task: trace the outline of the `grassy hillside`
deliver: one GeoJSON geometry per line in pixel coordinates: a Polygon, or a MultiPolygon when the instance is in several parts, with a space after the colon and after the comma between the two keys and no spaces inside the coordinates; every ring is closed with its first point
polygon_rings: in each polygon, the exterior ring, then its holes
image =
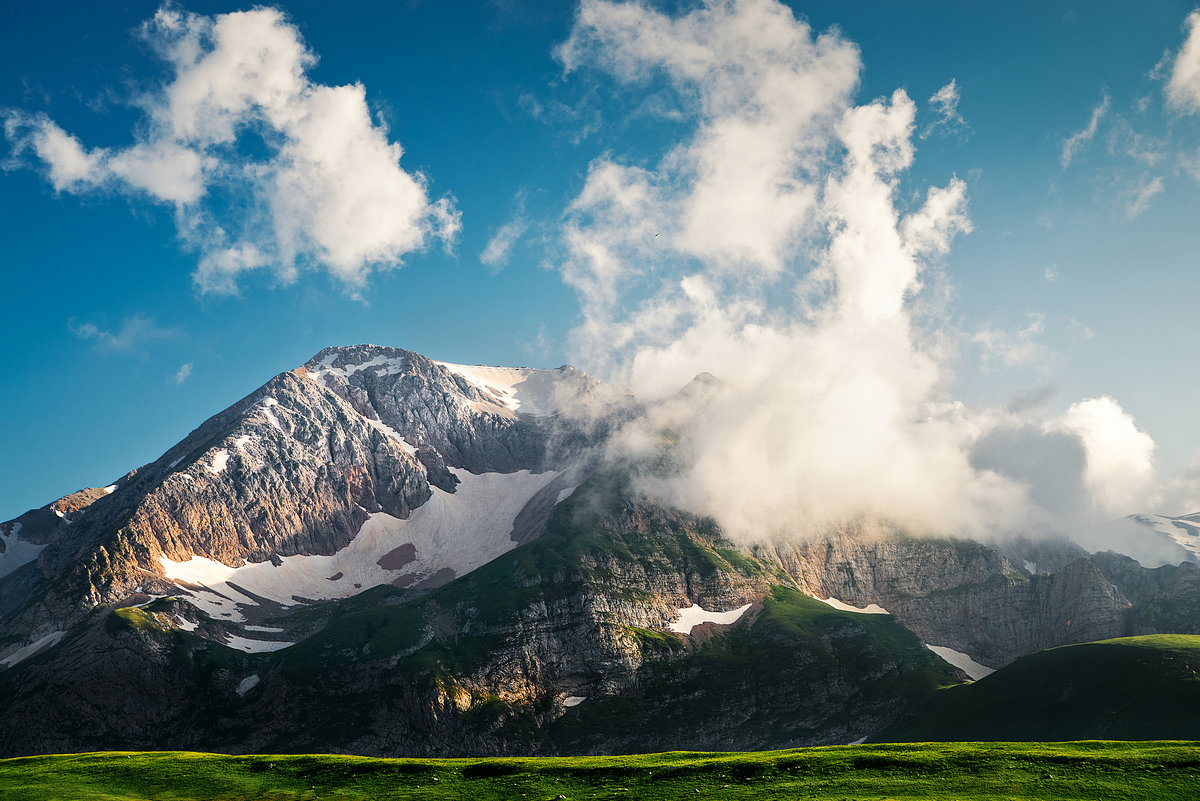
{"type": "Polygon", "coordinates": [[[872,739],[883,742],[985,740],[1159,739],[1163,738],[1200,739],[1200,635],[1154,635],[1116,639],[1061,647],[1026,656],[977,683],[942,689],[916,717],[872,739]]]}
{"type": "Polygon", "coordinates": [[[227,756],[182,752],[89,754],[19,758],[0,761],[0,796],[10,801],[68,798],[83,801],[239,799],[374,801],[390,799],[584,799],[677,799],[681,798],[762,799],[999,799],[1194,798],[1200,795],[1200,746],[1196,743],[1136,743],[1082,742],[1035,744],[952,744],[837,747],[737,754],[683,753],[613,757],[463,760],[388,760],[341,756],[227,756]]]}

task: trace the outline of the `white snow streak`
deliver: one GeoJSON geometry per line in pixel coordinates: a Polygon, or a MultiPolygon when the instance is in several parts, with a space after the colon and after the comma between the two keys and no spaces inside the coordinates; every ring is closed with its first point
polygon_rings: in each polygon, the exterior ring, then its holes
{"type": "Polygon", "coordinates": [[[587,700],[587,697],[573,696],[567,696],[562,702],[564,707],[574,707],[587,700]]]}
{"type": "Polygon", "coordinates": [[[973,680],[979,680],[995,672],[994,669],[989,668],[975,661],[966,654],[947,647],[930,645],[927,644],[927,648],[947,662],[963,671],[973,680]]]}
{"type": "Polygon", "coordinates": [[[844,611],[866,614],[890,614],[886,609],[874,603],[870,604],[863,608],[858,608],[831,597],[824,599],[816,599],[836,609],[844,611]]]}
{"type": "Polygon", "coordinates": [[[0,661],[0,666],[11,667],[42,650],[56,645],[65,635],[65,631],[55,631],[27,645],[0,661]]]}
{"type": "Polygon", "coordinates": [[[260,677],[256,674],[252,674],[241,681],[237,687],[236,691],[239,696],[243,696],[260,683],[260,677]]]}
{"type": "Polygon", "coordinates": [[[0,578],[6,576],[22,566],[36,559],[40,553],[46,546],[32,543],[19,539],[18,535],[23,525],[19,522],[14,522],[11,532],[4,537],[5,552],[0,553],[0,578]]]}
{"type": "Polygon", "coordinates": [[[267,641],[245,638],[234,635],[227,635],[227,641],[225,644],[229,647],[249,653],[261,653],[277,651],[294,644],[293,642],[277,641],[267,641]]]}
{"type": "Polygon", "coordinates": [[[706,611],[699,604],[694,604],[688,608],[678,610],[679,620],[670,624],[668,628],[678,633],[689,634],[695,626],[704,623],[730,624],[735,622],[750,608],[751,603],[726,612],[706,611]]]}

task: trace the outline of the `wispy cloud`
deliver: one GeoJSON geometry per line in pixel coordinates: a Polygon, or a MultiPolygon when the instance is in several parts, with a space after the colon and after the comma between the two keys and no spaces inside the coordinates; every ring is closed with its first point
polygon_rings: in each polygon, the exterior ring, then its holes
{"type": "Polygon", "coordinates": [[[933,110],[938,116],[921,131],[920,138],[925,139],[934,133],[939,132],[944,135],[969,131],[969,126],[957,110],[960,97],[955,78],[949,83],[940,88],[928,101],[933,110]]]}
{"type": "Polygon", "coordinates": [[[135,142],[125,147],[89,147],[45,115],[10,110],[4,114],[4,129],[18,159],[28,154],[45,167],[48,179],[57,191],[79,193],[105,188],[173,207],[180,238],[201,255],[193,280],[199,292],[236,293],[241,276],[251,270],[269,269],[277,282],[288,283],[306,266],[323,266],[352,293],[362,289],[373,269],[397,266],[406,254],[423,249],[433,240],[452,241],[459,230],[459,215],[451,198],[430,199],[425,176],[401,168],[402,148],[370,114],[363,85],[329,86],[312,82],[306,75],[317,59],[282,12],[268,8],[210,16],[182,13],[167,5],[140,29],[145,42],[172,67],[173,80],[139,98],[146,119],[134,129],[135,142]],[[259,133],[265,155],[250,156],[241,139],[259,133]]]}
{"type": "Polygon", "coordinates": [[[1028,367],[1045,368],[1052,352],[1038,340],[1045,332],[1045,316],[1040,313],[1029,313],[1025,327],[1015,331],[1006,331],[988,326],[980,329],[972,337],[972,341],[980,350],[980,367],[986,372],[993,370],[997,364],[1007,368],[1028,367]]]}
{"type": "Polygon", "coordinates": [[[493,273],[497,273],[507,266],[512,249],[525,234],[529,227],[529,223],[525,213],[525,198],[524,193],[519,193],[517,197],[517,209],[513,217],[496,231],[486,245],[480,256],[481,263],[488,266],[493,273]]]}
{"type": "Polygon", "coordinates": [[[1154,197],[1161,193],[1164,188],[1164,182],[1162,177],[1155,177],[1143,181],[1129,192],[1125,204],[1125,213],[1128,219],[1132,220],[1140,216],[1149,206],[1154,197]]]}
{"type": "Polygon", "coordinates": [[[193,368],[192,363],[183,363],[173,377],[174,383],[177,385],[182,385],[191,375],[193,368]]]}
{"type": "Polygon", "coordinates": [[[105,329],[92,322],[80,322],[72,318],[67,321],[68,330],[82,340],[92,341],[99,350],[124,352],[136,350],[152,342],[171,339],[179,335],[178,329],[161,327],[150,317],[140,314],[125,317],[120,327],[114,331],[105,329]]]}
{"type": "Polygon", "coordinates": [[[1095,137],[1101,120],[1108,113],[1111,103],[1111,99],[1107,91],[1103,95],[1102,99],[1092,110],[1088,124],[1081,130],[1063,140],[1060,161],[1062,169],[1066,169],[1080,150],[1095,137]]]}

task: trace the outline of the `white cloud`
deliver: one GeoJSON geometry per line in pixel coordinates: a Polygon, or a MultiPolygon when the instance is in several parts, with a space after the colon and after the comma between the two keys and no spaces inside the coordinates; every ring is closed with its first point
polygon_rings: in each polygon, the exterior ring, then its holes
{"type": "Polygon", "coordinates": [[[943,135],[964,131],[968,129],[966,122],[957,110],[960,97],[955,78],[949,83],[943,86],[929,98],[929,103],[938,116],[921,131],[920,138],[925,139],[935,132],[941,131],[943,135]]]}
{"type": "Polygon", "coordinates": [[[724,380],[723,388],[700,410],[683,411],[668,402],[651,414],[649,425],[625,431],[624,444],[634,449],[664,426],[678,431],[686,465],[683,477],[650,487],[672,502],[714,516],[734,535],[763,538],[784,530],[809,530],[874,515],[928,530],[972,529],[1024,506],[1019,485],[968,464],[969,426],[960,424],[961,406],[940,402],[940,366],[914,330],[910,302],[921,291],[923,274],[957,234],[970,230],[965,182],[953,177],[945,187],[931,187],[919,209],[899,208],[894,187],[913,159],[915,105],[903,91],[858,107],[851,102],[860,67],[857,48],[834,33],[817,36],[785,7],[765,0],[710,4],[675,19],[637,4],[586,3],[561,56],[568,69],[602,66],[623,81],[639,81],[658,70],[673,82],[694,126],[691,136],[669,148],[652,168],[622,164],[616,157],[597,159],[567,215],[563,276],[583,300],[585,323],[572,334],[576,355],[649,397],[667,397],[703,369],[724,380]]]}
{"type": "Polygon", "coordinates": [[[1105,92],[1100,103],[1093,107],[1088,124],[1081,130],[1068,137],[1063,141],[1060,162],[1063,169],[1067,168],[1080,150],[1095,137],[1100,121],[1107,113],[1112,102],[1109,94],[1105,92]]]}
{"type": "Polygon", "coordinates": [[[1149,206],[1152,199],[1163,191],[1164,187],[1163,177],[1156,177],[1152,179],[1145,179],[1128,193],[1125,205],[1125,212],[1128,219],[1133,220],[1142,214],[1149,206]]]}
{"type": "Polygon", "coordinates": [[[373,270],[397,266],[406,254],[424,249],[433,240],[453,241],[460,226],[451,198],[430,199],[425,176],[401,168],[402,150],[381,123],[372,120],[363,85],[327,86],[314,83],[306,76],[316,59],[281,12],[270,7],[213,16],[188,14],[166,8],[141,28],[142,36],[172,68],[172,79],[139,99],[147,121],[135,129],[136,142],[124,148],[89,148],[45,116],[8,112],[4,131],[19,153],[29,151],[46,166],[49,179],[57,191],[82,192],[102,187],[140,195],[174,207],[181,239],[201,253],[194,279],[200,292],[235,293],[241,272],[266,267],[283,283],[293,280],[300,268],[320,265],[354,293],[362,289],[373,270]],[[247,137],[261,144],[245,146],[247,137]]]}
{"type": "Polygon", "coordinates": [[[1132,417],[1111,397],[1104,396],[1078,402],[1070,407],[1060,424],[1061,428],[1078,435],[1086,453],[1086,480],[1095,502],[1105,514],[1116,516],[1142,511],[1152,496],[1154,485],[1153,455],[1155,448],[1153,439],[1138,429],[1132,417]]]}
{"type": "Polygon", "coordinates": [[[486,245],[479,258],[482,264],[488,266],[495,274],[507,266],[512,249],[525,234],[529,225],[525,213],[524,194],[520,193],[517,199],[517,210],[513,217],[496,231],[486,245]]]}
{"type": "Polygon", "coordinates": [[[1194,114],[1200,113],[1200,8],[1191,12],[1185,20],[1187,35],[1184,43],[1174,60],[1165,90],[1168,104],[1173,108],[1183,113],[1194,114]]]}
{"type": "Polygon", "coordinates": [[[173,380],[176,385],[182,385],[190,376],[194,366],[190,363],[183,363],[174,375],[173,380]]]}
{"type": "Polygon", "coordinates": [[[980,328],[972,337],[972,342],[979,347],[981,354],[981,369],[987,372],[993,369],[993,364],[998,361],[1005,368],[1028,367],[1045,367],[1051,353],[1038,339],[1045,331],[1045,316],[1039,313],[1029,313],[1025,327],[1015,332],[1009,332],[989,327],[980,328]]]}
{"type": "MultiPolygon", "coordinates": [[[[584,367],[623,382],[652,403],[646,417],[621,432],[618,448],[657,454],[664,429],[673,433],[680,474],[644,482],[643,489],[664,501],[716,518],[732,535],[758,540],[881,518],[916,532],[963,533],[1034,532],[1068,514],[1085,516],[1115,507],[1116,475],[1143,477],[1152,452],[1127,417],[1083,402],[1063,421],[1047,424],[1042,403],[974,411],[947,395],[956,356],[944,345],[956,330],[939,315],[940,261],[957,235],[971,230],[965,181],[951,175],[916,202],[899,192],[914,158],[916,104],[902,91],[858,105],[852,99],[861,67],[857,47],[835,32],[818,35],[775,0],[715,0],[673,17],[642,4],[586,0],[559,57],[574,77],[605,71],[628,90],[659,91],[658,76],[671,84],[689,131],[653,161],[626,162],[616,153],[596,159],[565,215],[560,272],[580,297],[584,321],[571,335],[572,354],[584,367]],[[702,370],[723,380],[699,406],[674,394],[702,370]],[[1054,476],[1075,494],[1065,501],[1039,489],[1038,476],[1054,476]],[[1121,442],[1135,450],[1124,463],[1114,455],[1121,442]]],[[[1021,331],[978,339],[994,359],[1015,365],[1044,362],[1044,318],[1033,314],[1021,331]]]]}
{"type": "Polygon", "coordinates": [[[73,318],[67,321],[68,329],[80,339],[94,341],[97,348],[107,351],[129,351],[137,349],[155,341],[171,339],[179,335],[178,329],[160,327],[153,318],[140,314],[135,314],[124,319],[120,327],[115,332],[105,329],[92,322],[78,322],[73,318]]]}

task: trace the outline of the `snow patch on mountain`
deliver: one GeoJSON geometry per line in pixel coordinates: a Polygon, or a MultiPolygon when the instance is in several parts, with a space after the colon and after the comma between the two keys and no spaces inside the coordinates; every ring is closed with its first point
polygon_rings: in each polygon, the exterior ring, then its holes
{"type": "Polygon", "coordinates": [[[233,635],[227,635],[226,646],[249,653],[263,653],[277,651],[296,643],[293,642],[256,640],[233,635]]]}
{"type": "Polygon", "coordinates": [[[251,606],[257,603],[239,590],[282,604],[348,597],[376,585],[418,586],[427,581],[440,583],[474,570],[518,545],[510,536],[517,515],[529,500],[558,476],[558,472],[473,473],[451,468],[461,482],[452,494],[433,488],[432,497],[403,520],[384,513],[372,513],[348,546],[332,555],[300,555],[283,557],[277,567],[270,560],[233,567],[199,556],[177,563],[163,556],[160,562],[167,578],[194,589],[185,599],[211,616],[237,622],[245,621],[235,606],[251,606]]]}
{"type": "Polygon", "coordinates": [[[417,449],[400,435],[396,430],[380,420],[367,418],[367,422],[377,430],[398,443],[402,449],[406,451],[409,455],[415,457],[417,453],[417,449]]]}
{"type": "Polygon", "coordinates": [[[272,426],[281,432],[284,430],[278,418],[273,411],[272,407],[277,406],[278,402],[276,398],[268,396],[262,399],[259,404],[264,415],[272,426]]]}
{"type": "Polygon", "coordinates": [[[325,379],[330,375],[335,375],[345,380],[355,373],[364,370],[373,370],[377,376],[383,376],[399,374],[403,371],[404,365],[403,360],[380,355],[359,364],[348,364],[342,367],[334,367],[333,364],[341,354],[335,351],[328,354],[315,367],[308,370],[308,376],[329,388],[333,386],[325,379]]]}
{"type": "Polygon", "coordinates": [[[19,539],[19,533],[22,527],[22,522],[14,521],[9,532],[2,535],[5,549],[0,555],[0,578],[6,576],[27,563],[34,561],[46,546],[45,544],[35,544],[19,539]]]}
{"type": "Polygon", "coordinates": [[[703,623],[731,624],[737,621],[751,607],[750,603],[732,610],[721,612],[704,610],[699,604],[694,604],[687,608],[677,610],[678,620],[672,623],[667,627],[672,631],[683,634],[690,634],[694,627],[703,623]]]}
{"type": "Polygon", "coordinates": [[[948,663],[961,670],[973,680],[979,680],[995,672],[994,669],[989,668],[973,660],[969,655],[944,646],[937,646],[926,644],[927,648],[948,663]]]}
{"type": "Polygon", "coordinates": [[[45,649],[56,645],[65,635],[65,631],[55,631],[36,640],[11,654],[0,661],[0,666],[9,668],[45,649]]]}
{"type": "Polygon", "coordinates": [[[1158,515],[1146,514],[1133,516],[1134,520],[1148,526],[1157,532],[1167,537],[1186,551],[1195,559],[1200,557],[1200,520],[1195,519],[1200,516],[1196,515],[1175,518],[1158,515]]]}
{"type": "Polygon", "coordinates": [[[472,384],[484,394],[514,412],[519,410],[525,413],[535,415],[552,413],[553,409],[544,409],[539,407],[538,401],[547,406],[549,398],[530,397],[531,393],[518,391],[517,387],[525,382],[533,370],[529,368],[509,368],[478,365],[473,366],[434,362],[453,373],[463,378],[472,384]]]}
{"type": "Polygon", "coordinates": [[[228,463],[229,455],[228,451],[224,449],[219,449],[213,453],[210,464],[204,466],[205,470],[214,475],[218,475],[225,471],[228,463]]]}
{"type": "Polygon", "coordinates": [[[836,609],[843,611],[865,614],[890,614],[885,608],[873,603],[861,608],[847,604],[837,599],[831,597],[826,599],[816,598],[816,599],[836,609]]]}

